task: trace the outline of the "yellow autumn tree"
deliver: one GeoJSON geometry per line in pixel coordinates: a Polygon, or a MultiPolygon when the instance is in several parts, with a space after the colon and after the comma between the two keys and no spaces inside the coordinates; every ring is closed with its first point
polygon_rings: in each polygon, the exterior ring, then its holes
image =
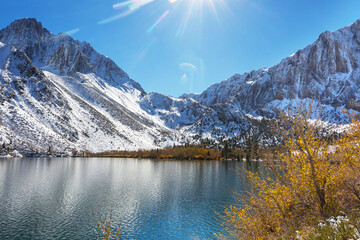
{"type": "Polygon", "coordinates": [[[341,187],[346,191],[347,195],[342,199],[344,207],[345,205],[348,210],[349,214],[353,214],[357,215],[360,204],[360,125],[359,116],[352,116],[352,124],[348,128],[344,137],[340,139],[337,143],[336,148],[336,155],[342,162],[346,167],[346,173],[343,179],[341,187]]]}
{"type": "Polygon", "coordinates": [[[359,186],[360,166],[359,156],[360,123],[355,120],[349,132],[339,140],[332,137],[331,132],[325,130],[325,124],[318,120],[310,120],[313,114],[312,103],[307,104],[299,104],[295,110],[286,114],[281,114],[281,120],[275,124],[286,151],[278,155],[276,162],[269,160],[265,163],[270,170],[268,174],[247,172],[252,191],[249,192],[240,206],[231,206],[225,210],[225,224],[228,234],[235,239],[295,239],[297,233],[305,236],[322,220],[345,213],[357,212],[360,201],[360,190],[359,186]]]}

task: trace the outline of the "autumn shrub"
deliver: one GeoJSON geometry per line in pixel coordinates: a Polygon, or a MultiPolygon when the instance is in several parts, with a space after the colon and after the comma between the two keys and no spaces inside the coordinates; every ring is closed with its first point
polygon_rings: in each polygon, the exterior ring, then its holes
{"type": "Polygon", "coordinates": [[[360,123],[355,119],[347,132],[339,139],[332,138],[331,131],[325,129],[326,125],[319,120],[310,121],[313,111],[311,104],[306,105],[302,104],[293,111],[281,115],[281,120],[275,125],[283,142],[284,152],[279,153],[275,161],[268,160],[265,164],[271,170],[270,174],[246,172],[251,188],[244,200],[237,206],[231,206],[225,210],[224,220],[227,232],[227,238],[242,239],[296,239],[297,233],[303,234],[304,240],[318,225],[320,221],[325,221],[333,216],[338,216],[342,213],[355,215],[359,212],[360,194],[360,154],[360,123]]]}

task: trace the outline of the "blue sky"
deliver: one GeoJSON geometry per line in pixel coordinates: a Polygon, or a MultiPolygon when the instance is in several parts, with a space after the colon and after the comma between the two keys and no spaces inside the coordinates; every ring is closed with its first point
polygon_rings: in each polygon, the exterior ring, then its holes
{"type": "Polygon", "coordinates": [[[350,24],[360,17],[360,1],[317,0],[131,0],[4,0],[0,2],[0,29],[6,26],[13,20],[25,17],[35,17],[53,33],[66,32],[72,33],[72,37],[81,41],[87,41],[99,52],[110,57],[148,92],[154,91],[174,96],[191,92],[201,92],[211,85],[221,81],[237,73],[242,73],[277,64],[282,59],[316,40],[321,32],[328,30],[333,31],[350,24]]]}

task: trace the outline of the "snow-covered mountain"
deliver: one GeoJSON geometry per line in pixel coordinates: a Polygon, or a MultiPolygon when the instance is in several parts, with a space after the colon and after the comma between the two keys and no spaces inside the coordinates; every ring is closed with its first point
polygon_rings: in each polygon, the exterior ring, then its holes
{"type": "MultiPolygon", "coordinates": [[[[321,119],[334,124],[344,124],[349,122],[348,116],[344,114],[341,110],[360,111],[360,19],[351,25],[334,32],[325,32],[312,44],[284,59],[277,65],[268,69],[262,69],[242,74],[236,74],[228,79],[217,84],[211,86],[201,94],[183,94],[179,99],[192,99],[207,109],[205,114],[198,118],[194,124],[183,127],[183,131],[188,134],[199,135],[203,138],[208,137],[216,138],[223,137],[235,137],[252,128],[262,117],[273,118],[277,116],[278,110],[284,110],[295,106],[302,100],[313,101],[314,106],[321,105],[321,119]]],[[[162,118],[166,118],[160,107],[156,110],[162,118]]],[[[314,117],[318,116],[317,108],[315,108],[314,117]]]]}
{"type": "Polygon", "coordinates": [[[360,20],[349,26],[334,32],[325,32],[311,45],[286,58],[277,65],[268,69],[262,69],[241,75],[237,74],[226,80],[210,87],[201,94],[186,94],[176,98],[157,93],[146,93],[138,83],[132,79],[110,59],[96,52],[88,43],[76,41],[66,34],[53,34],[31,17],[15,21],[0,31],[0,142],[11,143],[19,148],[43,151],[49,148],[62,151],[80,150],[100,151],[122,149],[155,148],[204,138],[235,137],[252,128],[263,117],[271,118],[276,116],[276,111],[281,110],[301,99],[313,99],[315,103],[322,103],[323,120],[335,123],[345,123],[349,120],[341,112],[344,108],[360,112],[360,69],[360,20]]]}
{"type": "Polygon", "coordinates": [[[351,25],[334,32],[325,32],[312,44],[284,59],[277,65],[268,69],[262,69],[241,75],[237,74],[226,80],[210,87],[197,98],[198,102],[205,106],[210,107],[222,104],[230,105],[246,113],[256,116],[272,117],[276,115],[274,109],[283,109],[288,105],[294,104],[295,99],[311,99],[322,104],[324,120],[336,123],[344,123],[349,120],[341,113],[342,109],[360,110],[360,71],[359,67],[360,61],[360,19],[351,25]]]}
{"type": "Polygon", "coordinates": [[[92,151],[101,151],[113,149],[127,149],[150,148],[162,146],[168,142],[176,140],[177,135],[161,121],[141,108],[138,102],[145,94],[144,90],[110,59],[98,53],[87,43],[79,42],[64,34],[54,35],[44,28],[36,19],[26,18],[14,22],[0,32],[0,107],[1,117],[0,134],[2,142],[12,143],[22,148],[45,150],[51,147],[56,150],[65,150],[84,149],[92,151]]]}

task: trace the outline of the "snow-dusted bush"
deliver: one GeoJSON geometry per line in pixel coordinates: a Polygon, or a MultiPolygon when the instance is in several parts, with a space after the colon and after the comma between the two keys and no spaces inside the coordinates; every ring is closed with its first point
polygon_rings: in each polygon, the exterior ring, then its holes
{"type": "Polygon", "coordinates": [[[297,239],[318,240],[323,240],[327,239],[332,240],[341,240],[345,239],[348,240],[353,239],[351,240],[356,240],[360,239],[360,234],[358,229],[353,222],[355,221],[350,221],[348,217],[344,216],[338,216],[336,217],[330,217],[325,221],[321,221],[312,233],[311,232],[307,238],[303,238],[299,232],[297,235],[297,239]]]}

